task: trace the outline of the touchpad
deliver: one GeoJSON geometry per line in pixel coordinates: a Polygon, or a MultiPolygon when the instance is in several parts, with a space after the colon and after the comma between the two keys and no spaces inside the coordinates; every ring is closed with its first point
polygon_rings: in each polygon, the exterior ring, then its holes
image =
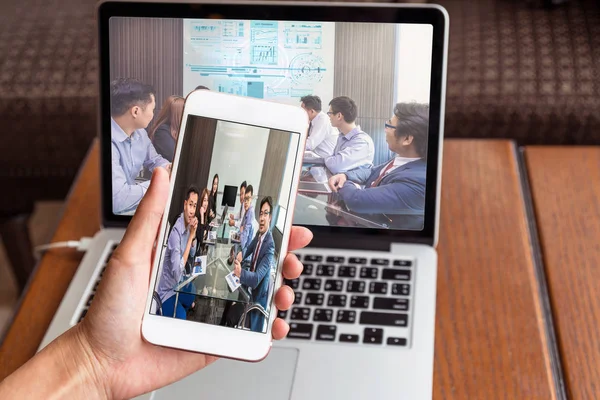
{"type": "Polygon", "coordinates": [[[278,399],[290,399],[291,391],[298,355],[298,350],[289,348],[272,348],[267,358],[260,363],[251,363],[222,359],[182,380],[155,392],[151,399],[174,399],[178,398],[201,399],[217,399],[221,398],[236,399],[243,399],[258,393],[266,394],[267,398],[278,399]]]}

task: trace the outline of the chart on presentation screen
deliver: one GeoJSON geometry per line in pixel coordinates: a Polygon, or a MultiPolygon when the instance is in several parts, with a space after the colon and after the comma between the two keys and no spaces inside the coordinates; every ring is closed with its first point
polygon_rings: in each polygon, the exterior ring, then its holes
{"type": "Polygon", "coordinates": [[[335,23],[311,22],[233,20],[184,20],[184,58],[183,91],[185,95],[201,84],[215,91],[270,100],[297,105],[301,96],[312,94],[320,96],[325,105],[333,98],[333,80],[335,33],[335,23]]]}

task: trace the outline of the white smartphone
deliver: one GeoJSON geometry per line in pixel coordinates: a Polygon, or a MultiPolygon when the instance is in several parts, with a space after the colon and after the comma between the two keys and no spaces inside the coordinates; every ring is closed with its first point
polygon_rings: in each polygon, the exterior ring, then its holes
{"type": "Polygon", "coordinates": [[[160,229],[152,269],[150,285],[142,327],[143,337],[152,344],[247,361],[259,361],[266,357],[272,345],[271,327],[277,314],[273,297],[282,283],[282,265],[286,254],[308,125],[307,113],[300,107],[197,89],[187,96],[172,166],[169,197],[160,229]],[[225,223],[214,223],[220,216],[231,214],[239,221],[239,228],[225,223]],[[194,264],[198,256],[203,256],[202,274],[195,272],[194,264]],[[225,185],[238,187],[236,196],[223,192],[225,185]]]}

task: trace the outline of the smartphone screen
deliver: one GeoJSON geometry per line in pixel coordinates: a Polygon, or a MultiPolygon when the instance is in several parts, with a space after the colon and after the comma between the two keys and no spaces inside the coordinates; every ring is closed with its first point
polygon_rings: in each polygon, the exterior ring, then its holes
{"type": "Polygon", "coordinates": [[[277,271],[280,260],[283,234],[290,201],[294,167],[300,139],[300,134],[193,115],[188,115],[174,180],[174,186],[167,218],[165,239],[161,245],[153,305],[149,311],[154,315],[265,333],[271,312],[276,312],[271,306],[277,271]]]}

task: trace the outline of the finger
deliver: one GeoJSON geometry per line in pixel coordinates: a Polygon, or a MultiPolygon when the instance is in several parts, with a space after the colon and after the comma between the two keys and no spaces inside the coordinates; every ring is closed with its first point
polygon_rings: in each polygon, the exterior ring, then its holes
{"type": "Polygon", "coordinates": [[[152,252],[153,246],[168,197],[169,180],[167,171],[163,168],[155,168],[152,177],[151,182],[132,219],[120,244],[118,253],[120,257],[125,257],[125,255],[131,255],[138,258],[140,254],[149,256],[152,252]]]}
{"type": "Polygon", "coordinates": [[[284,261],[283,268],[283,276],[287,279],[295,279],[299,277],[302,272],[303,268],[302,264],[293,253],[288,253],[284,261]]]}
{"type": "Polygon", "coordinates": [[[311,231],[304,227],[293,226],[291,232],[288,247],[288,251],[293,251],[298,249],[303,248],[309,244],[313,237],[313,235],[311,231]]]}
{"type": "Polygon", "coordinates": [[[272,329],[272,335],[274,340],[279,340],[284,339],[287,335],[289,331],[289,326],[285,321],[280,318],[278,318],[274,321],[272,329]]]}
{"type": "Polygon", "coordinates": [[[288,286],[284,284],[277,292],[275,298],[275,304],[278,309],[284,311],[290,308],[294,301],[295,295],[292,289],[288,286]]]}

